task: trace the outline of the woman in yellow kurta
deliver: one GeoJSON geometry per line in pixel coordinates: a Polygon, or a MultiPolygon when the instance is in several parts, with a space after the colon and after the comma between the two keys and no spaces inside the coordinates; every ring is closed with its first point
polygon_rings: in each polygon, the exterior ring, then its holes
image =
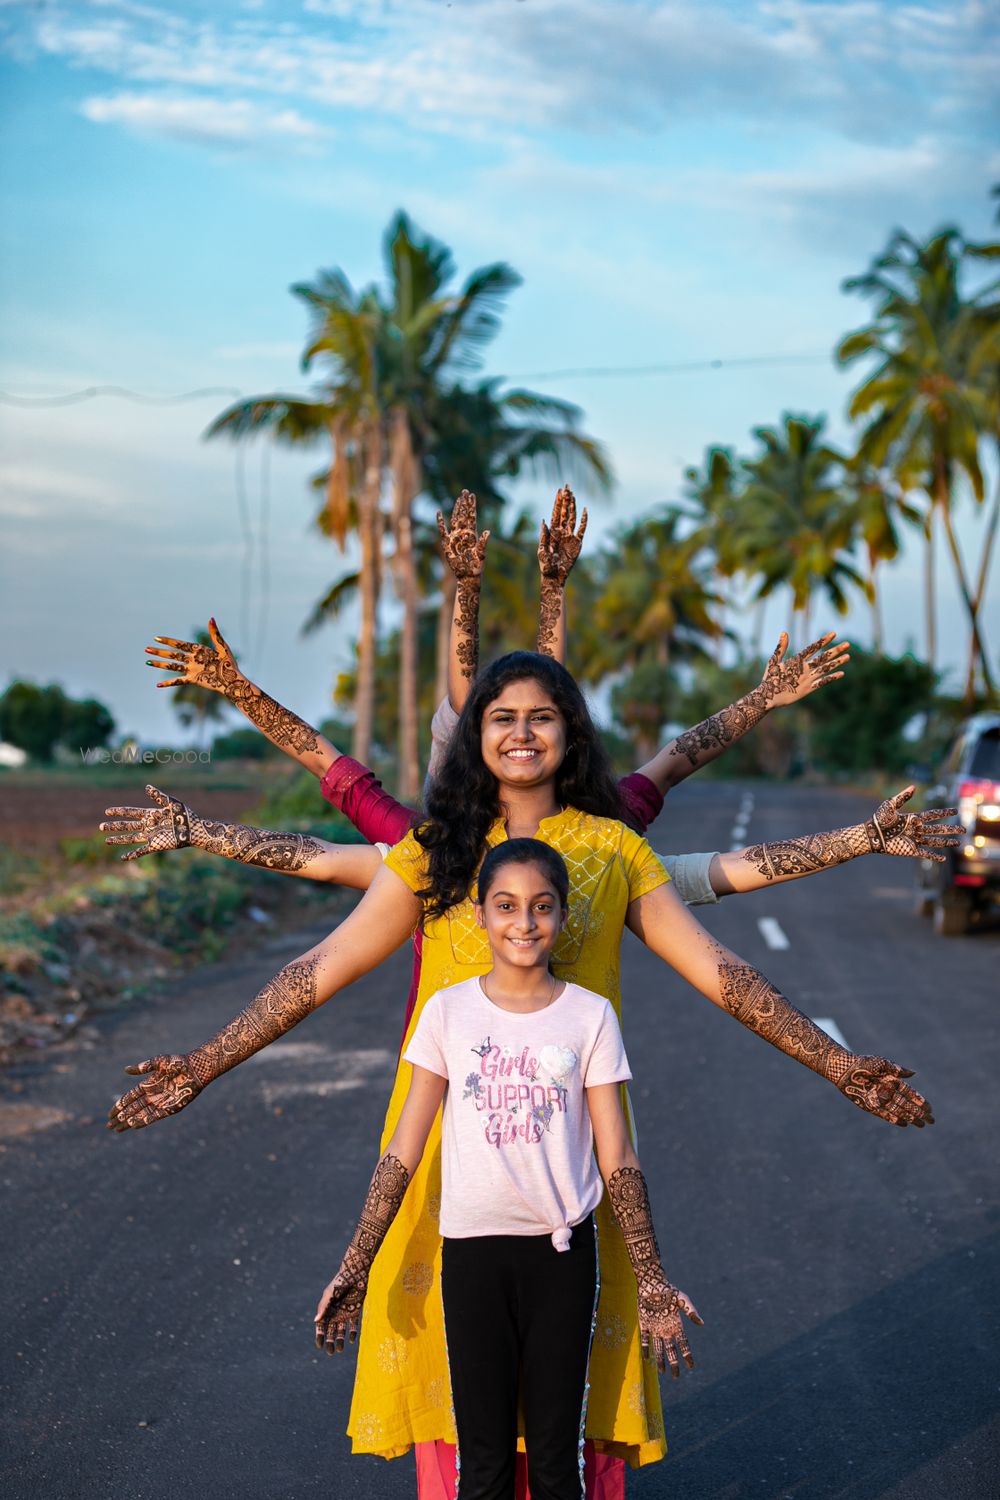
{"type": "MultiPolygon", "coordinates": [[[[424,963],[417,1012],[432,990],[485,971],[488,956],[469,920],[468,895],[486,847],[505,837],[537,837],[559,849],[570,870],[571,910],[568,931],[555,955],[555,972],[619,1003],[618,950],[625,924],[704,995],[758,1034],[831,1082],[855,1104],[896,1124],[925,1124],[931,1119],[925,1101],[904,1083],[904,1071],[883,1058],[852,1055],[801,1014],[756,970],[710,937],[670,889],[666,874],[643,840],[616,819],[617,791],[583,698],[569,674],[549,657],[514,652],[478,677],[428,800],[428,820],[393,850],[358,907],[334,933],[275,975],[235,1020],[192,1053],[152,1057],[125,1070],[143,1078],[115,1103],[108,1124],[116,1131],[141,1128],[184,1108],[213,1080],[271,1042],[401,946],[421,920],[425,928],[424,963]]],[[[401,1214],[374,1265],[368,1293],[359,1372],[350,1428],[356,1449],[392,1457],[413,1444],[451,1436],[446,1357],[435,1278],[439,1239],[434,1217],[435,1159],[407,1193],[407,1219],[401,1214]]],[[[663,1456],[664,1444],[654,1368],[639,1359],[635,1282],[617,1231],[605,1214],[600,1222],[602,1291],[592,1365],[588,1430],[600,1447],[638,1464],[663,1456]]],[[[386,1132],[391,1133],[406,1085],[399,1077],[390,1106],[386,1132]]]]}

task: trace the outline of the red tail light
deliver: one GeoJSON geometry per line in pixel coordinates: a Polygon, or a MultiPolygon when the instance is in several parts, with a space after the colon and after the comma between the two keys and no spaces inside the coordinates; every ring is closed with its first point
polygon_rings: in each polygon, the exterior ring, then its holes
{"type": "Polygon", "coordinates": [[[994,783],[989,779],[969,779],[960,783],[957,790],[958,799],[969,799],[978,802],[1000,800],[1000,783],[994,783]]]}

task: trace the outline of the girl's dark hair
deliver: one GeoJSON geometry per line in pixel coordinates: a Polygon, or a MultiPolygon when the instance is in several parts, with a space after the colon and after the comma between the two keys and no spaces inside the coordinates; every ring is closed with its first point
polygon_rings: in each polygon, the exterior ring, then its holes
{"type": "Polygon", "coordinates": [[[419,893],[425,902],[424,918],[438,917],[467,897],[486,847],[487,834],[501,811],[499,784],[482,759],[481,728],[485,710],[509,684],[530,678],[539,681],[563,717],[568,749],[556,776],[555,795],[558,803],[598,816],[621,819],[623,812],[609,758],[601,742],[580,689],[566,669],[549,656],[521,651],[508,654],[486,668],[475,680],[441,766],[426,792],[427,817],[415,830],[415,838],[428,852],[428,886],[419,893]]]}
{"type": "Polygon", "coordinates": [[[531,838],[518,838],[506,841],[489,849],[480,868],[477,889],[477,901],[482,906],[501,869],[512,864],[533,865],[539,868],[552,885],[564,911],[568,906],[569,879],[567,867],[562,857],[555,849],[539,840],[531,838]]]}

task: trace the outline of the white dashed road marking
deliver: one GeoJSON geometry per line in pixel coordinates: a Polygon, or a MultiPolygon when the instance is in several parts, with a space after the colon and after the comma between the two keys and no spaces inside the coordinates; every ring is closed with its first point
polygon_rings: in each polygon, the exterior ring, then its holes
{"type": "Polygon", "coordinates": [[[730,852],[737,852],[744,846],[747,827],[753,811],[754,798],[752,793],[748,792],[743,795],[739,805],[733,827],[730,834],[731,841],[730,852]]]}
{"type": "Polygon", "coordinates": [[[836,1042],[846,1050],[850,1051],[848,1044],[838,1026],[832,1018],[815,1018],[815,1024],[823,1030],[836,1042]]]}
{"type": "Polygon", "coordinates": [[[773,950],[785,950],[790,948],[790,942],[776,919],[768,917],[758,919],[757,926],[767,946],[773,950]]]}

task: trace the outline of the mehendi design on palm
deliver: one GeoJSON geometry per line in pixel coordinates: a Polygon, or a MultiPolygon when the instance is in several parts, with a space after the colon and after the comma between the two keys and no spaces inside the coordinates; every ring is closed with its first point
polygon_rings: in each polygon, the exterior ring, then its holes
{"type": "Polygon", "coordinates": [[[377,1166],[369,1187],[360,1219],[337,1274],[324,1293],[315,1320],[316,1345],[330,1354],[344,1350],[345,1335],[353,1344],[357,1335],[371,1267],[388,1231],[398,1212],[409,1184],[410,1173],[400,1159],[387,1153],[377,1166]]]}
{"type": "Polygon", "coordinates": [[[538,554],[541,582],[537,649],[540,654],[553,655],[555,630],[563,608],[563,593],[568,576],[579,557],[588,521],[587,509],[583,510],[578,528],[575,496],[567,485],[557,492],[550,522],[541,522],[538,554]]]}
{"type": "Polygon", "coordinates": [[[756,726],[773,707],[784,706],[800,700],[826,684],[844,677],[843,668],[848,659],[848,646],[843,643],[826,650],[837,632],[830,632],[787,660],[783,660],[789,637],[783,632],[766,668],[760,684],[732,705],[678,736],[673,747],[676,753],[685,756],[694,768],[705,759],[724,750],[756,726]]]}
{"type": "Polygon", "coordinates": [[[156,807],[114,807],[106,810],[105,817],[110,820],[99,825],[100,831],[111,835],[104,840],[107,845],[135,844],[140,846],[121,854],[122,861],[135,860],[151,853],[185,847],[195,847],[239,862],[286,873],[296,873],[322,852],[323,845],[310,835],[262,830],[248,826],[201,819],[189,807],[148,784],[146,790],[156,807]]]}
{"type": "Polygon", "coordinates": [[[846,1050],[792,1004],[752,965],[724,961],[719,965],[720,993],[725,1008],[742,1024],[791,1057],[829,1080],[857,1106],[894,1124],[922,1126],[933,1123],[933,1115],[925,1099],[902,1081],[914,1074],[884,1058],[854,1054],[846,1050]]]}
{"type": "Polygon", "coordinates": [[[155,637],[156,645],[146,648],[146,655],[155,659],[146,662],[154,669],[179,674],[156,684],[159,689],[189,683],[221,694],[281,748],[297,755],[315,751],[319,745],[319,736],[314,728],[270,697],[243,675],[213,618],[209,620],[209,631],[213,644],[209,646],[168,637],[155,637]]]}
{"type": "Polygon", "coordinates": [[[662,1372],[668,1365],[676,1378],[680,1372],[679,1354],[690,1368],[694,1363],[680,1316],[681,1309],[694,1323],[701,1324],[702,1320],[687,1297],[668,1281],[664,1272],[654,1229],[645,1176],[638,1167],[620,1167],[608,1178],[608,1194],[636,1278],[640,1339],[643,1358],[653,1357],[662,1372]]]}
{"type": "Polygon", "coordinates": [[[911,786],[882,802],[867,822],[819,834],[751,846],[744,850],[742,858],[757,868],[769,880],[780,877],[811,874],[871,853],[879,853],[944,862],[943,849],[956,846],[960,841],[962,824],[946,824],[941,820],[956,816],[957,809],[934,810],[921,813],[902,813],[900,809],[916,790],[911,786]]]}
{"type": "Polygon", "coordinates": [[[159,1056],[126,1068],[126,1073],[151,1075],[115,1102],[108,1119],[108,1127],[116,1131],[141,1128],[184,1108],[206,1085],[291,1029],[316,1006],[318,959],[305,957],[287,965],[265,985],[248,1007],[209,1042],[187,1055],[159,1056]]]}

